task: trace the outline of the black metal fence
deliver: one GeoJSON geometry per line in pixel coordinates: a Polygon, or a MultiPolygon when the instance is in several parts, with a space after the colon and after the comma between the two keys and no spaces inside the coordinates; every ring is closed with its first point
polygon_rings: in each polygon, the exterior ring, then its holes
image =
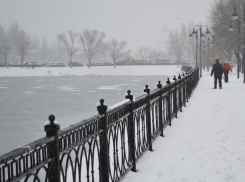
{"type": "Polygon", "coordinates": [[[121,181],[129,170],[136,171],[136,163],[148,149],[152,152],[152,141],[158,136],[164,136],[163,132],[165,127],[171,124],[173,117],[177,118],[177,114],[188,101],[199,80],[199,70],[196,68],[185,74],[174,77],[172,83],[168,80],[164,87],[159,80],[156,90],[150,91],[147,85],[144,90],[145,94],[135,99],[128,90],[126,100],[108,109],[102,98],[97,108],[99,114],[93,117],[71,126],[63,130],[59,130],[59,125],[55,124],[55,118],[52,114],[49,118],[50,122],[45,126],[46,136],[23,147],[19,148],[0,156],[0,182],[28,181],[39,182],[45,181],[54,182],[75,182],[87,181],[114,182],[121,181]]]}

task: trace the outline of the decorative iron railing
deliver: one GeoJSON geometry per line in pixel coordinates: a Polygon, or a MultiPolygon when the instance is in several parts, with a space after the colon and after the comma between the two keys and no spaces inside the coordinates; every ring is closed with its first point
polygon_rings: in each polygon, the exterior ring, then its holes
{"type": "Polygon", "coordinates": [[[152,151],[152,142],[158,135],[163,136],[164,129],[167,125],[171,125],[172,119],[177,116],[178,111],[182,111],[182,108],[188,101],[199,80],[199,69],[194,69],[188,73],[174,77],[172,84],[169,79],[164,87],[159,80],[159,82],[156,89],[151,92],[147,85],[144,90],[145,94],[135,99],[129,90],[126,96],[126,100],[108,109],[102,98],[97,108],[99,114],[93,117],[71,126],[63,130],[59,130],[60,126],[54,122],[55,118],[53,115],[49,116],[49,123],[45,126],[46,136],[23,147],[19,148],[0,156],[0,182],[30,181],[37,182],[68,182],[95,181],[106,182],[111,181],[116,182],[121,181],[128,171],[136,171],[136,163],[144,153],[148,150],[152,151]]]}

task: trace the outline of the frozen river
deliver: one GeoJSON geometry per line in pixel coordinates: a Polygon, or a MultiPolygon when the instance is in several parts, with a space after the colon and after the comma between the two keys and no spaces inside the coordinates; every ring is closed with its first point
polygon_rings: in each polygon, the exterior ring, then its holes
{"type": "Polygon", "coordinates": [[[83,76],[68,76],[66,77],[4,77],[0,78],[0,139],[0,155],[18,147],[24,145],[41,137],[46,136],[42,125],[47,119],[50,114],[54,114],[62,129],[70,125],[97,114],[96,104],[101,98],[105,99],[106,104],[110,106],[124,99],[126,91],[130,89],[135,97],[143,94],[144,85],[148,84],[151,90],[155,89],[158,80],[165,82],[166,76],[83,76]]]}

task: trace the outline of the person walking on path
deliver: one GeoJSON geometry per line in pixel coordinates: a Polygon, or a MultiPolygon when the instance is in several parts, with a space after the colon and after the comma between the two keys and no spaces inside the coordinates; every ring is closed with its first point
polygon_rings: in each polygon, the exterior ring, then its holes
{"type": "Polygon", "coordinates": [[[211,73],[211,77],[214,73],[214,89],[218,88],[217,87],[217,78],[219,81],[219,86],[221,90],[222,88],[222,83],[221,81],[223,72],[223,68],[222,64],[219,63],[219,59],[216,59],[216,63],[213,65],[211,73]]]}
{"type": "Polygon", "coordinates": [[[224,71],[225,83],[229,82],[228,81],[228,76],[230,70],[232,73],[232,70],[229,64],[230,63],[224,63],[223,67],[224,71]]]}

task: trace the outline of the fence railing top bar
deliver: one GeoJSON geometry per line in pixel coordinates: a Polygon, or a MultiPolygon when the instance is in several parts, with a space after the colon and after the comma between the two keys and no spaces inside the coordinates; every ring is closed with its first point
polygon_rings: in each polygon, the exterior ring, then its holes
{"type": "Polygon", "coordinates": [[[65,128],[64,129],[59,131],[59,136],[61,136],[71,132],[87,124],[89,124],[94,121],[97,120],[98,120],[104,116],[97,114],[99,115],[94,115],[93,117],[83,120],[78,123],[70,125],[69,127],[65,128]]]}
{"type": "Polygon", "coordinates": [[[156,88],[149,93],[152,94],[153,94],[159,91],[159,88],[156,88]]]}
{"type": "Polygon", "coordinates": [[[169,86],[166,84],[162,86],[162,89],[165,89],[169,86]]]}
{"type": "MultiPolygon", "coordinates": [[[[161,88],[154,88],[156,89],[152,90],[150,94],[153,94],[159,91],[160,89],[161,88]]],[[[167,84],[163,83],[164,84],[166,85],[163,85],[161,89],[164,89],[163,90],[167,88],[169,86],[167,84]]]]}
{"type": "Polygon", "coordinates": [[[107,114],[110,114],[127,105],[131,103],[129,99],[126,99],[112,106],[108,107],[107,114]]]}
{"type": "MultiPolygon", "coordinates": [[[[87,124],[91,124],[90,123],[103,117],[102,115],[96,115],[92,117],[84,120],[78,123],[71,125],[68,127],[64,129],[59,131],[59,136],[61,136],[71,132],[87,124]]],[[[123,101],[110,107],[109,108],[107,112],[108,114],[112,113],[117,110],[129,104],[130,102],[130,100],[123,100],[123,101]]]]}
{"type": "Polygon", "coordinates": [[[146,93],[140,96],[136,97],[134,102],[136,102],[140,100],[145,98],[147,95],[146,93]]]}
{"type": "Polygon", "coordinates": [[[8,162],[9,161],[28,153],[32,150],[36,149],[37,148],[54,140],[54,137],[45,137],[41,138],[37,140],[26,145],[20,147],[11,151],[0,156],[0,165],[8,162]]]}

